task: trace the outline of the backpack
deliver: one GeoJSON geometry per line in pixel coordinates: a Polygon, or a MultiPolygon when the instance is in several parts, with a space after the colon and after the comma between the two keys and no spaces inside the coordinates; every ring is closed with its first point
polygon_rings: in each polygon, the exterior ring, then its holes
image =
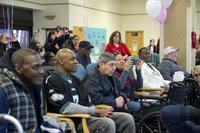
{"type": "Polygon", "coordinates": [[[198,85],[197,81],[195,80],[191,77],[187,77],[183,80],[185,81],[174,82],[170,83],[170,85],[167,98],[167,104],[174,105],[178,104],[185,105],[189,105],[193,106],[194,104],[195,99],[194,101],[194,99],[197,93],[195,92],[198,90],[199,90],[197,85],[198,85]]]}

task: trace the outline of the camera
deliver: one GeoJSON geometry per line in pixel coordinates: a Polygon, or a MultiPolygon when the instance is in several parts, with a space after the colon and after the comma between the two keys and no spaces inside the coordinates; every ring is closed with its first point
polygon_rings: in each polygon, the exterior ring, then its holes
{"type": "Polygon", "coordinates": [[[140,63],[140,59],[136,57],[133,57],[131,60],[133,61],[133,65],[141,64],[140,63]]]}

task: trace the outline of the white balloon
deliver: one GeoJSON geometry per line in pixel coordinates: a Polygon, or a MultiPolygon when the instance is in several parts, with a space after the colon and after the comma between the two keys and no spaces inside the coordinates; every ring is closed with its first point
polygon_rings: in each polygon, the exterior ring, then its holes
{"type": "Polygon", "coordinates": [[[155,18],[160,14],[162,7],[162,5],[160,1],[158,0],[148,0],[146,4],[146,12],[151,16],[155,18]]]}
{"type": "Polygon", "coordinates": [[[160,0],[160,1],[165,8],[169,8],[169,7],[173,1],[174,0],[160,0]]]}

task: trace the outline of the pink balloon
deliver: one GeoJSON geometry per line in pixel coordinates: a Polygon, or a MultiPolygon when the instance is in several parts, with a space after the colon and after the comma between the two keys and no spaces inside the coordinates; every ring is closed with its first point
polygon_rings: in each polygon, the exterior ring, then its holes
{"type": "Polygon", "coordinates": [[[156,19],[160,24],[164,22],[166,19],[167,15],[167,11],[165,7],[163,5],[160,13],[156,18],[156,19]]]}

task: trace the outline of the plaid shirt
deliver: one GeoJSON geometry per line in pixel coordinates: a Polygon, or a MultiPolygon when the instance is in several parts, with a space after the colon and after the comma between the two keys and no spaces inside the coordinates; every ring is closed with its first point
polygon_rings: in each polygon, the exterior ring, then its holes
{"type": "MultiPolygon", "coordinates": [[[[35,132],[35,131],[37,127],[37,123],[34,105],[30,93],[27,88],[25,88],[19,78],[11,71],[5,68],[0,68],[0,89],[3,89],[4,93],[5,91],[6,99],[4,99],[8,101],[4,101],[5,102],[7,102],[9,107],[9,112],[0,112],[3,113],[9,113],[9,115],[13,116],[17,119],[18,119],[22,126],[25,132],[35,132]]],[[[8,132],[17,132],[15,127],[11,124],[10,123],[7,127],[8,132]]],[[[1,101],[0,102],[4,102],[3,101],[1,101]]]]}

